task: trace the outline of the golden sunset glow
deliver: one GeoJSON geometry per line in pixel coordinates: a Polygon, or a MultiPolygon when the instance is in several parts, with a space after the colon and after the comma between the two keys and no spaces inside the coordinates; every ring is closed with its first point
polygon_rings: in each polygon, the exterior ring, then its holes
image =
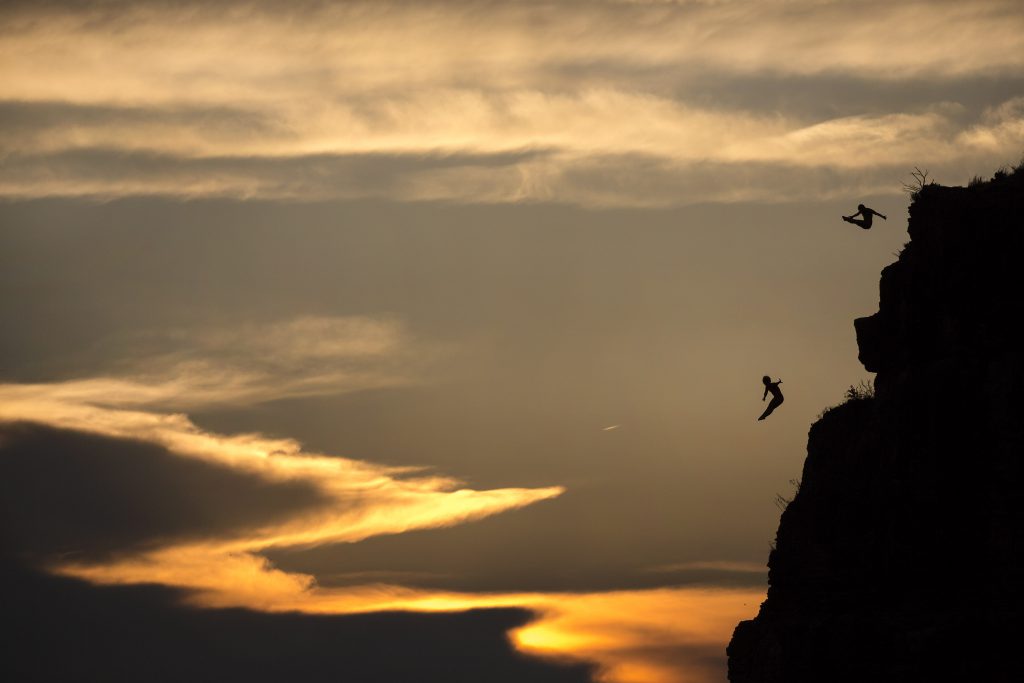
{"type": "Polygon", "coordinates": [[[767,591],[767,561],[781,510],[799,485],[809,423],[870,375],[859,362],[851,320],[877,310],[879,271],[907,246],[907,194],[930,182],[968,184],[1020,162],[1024,147],[1024,17],[1019,0],[422,0],[81,0],[11,0],[0,5],[0,564],[0,596],[19,625],[11,680],[95,680],[354,681],[361,683],[722,683],[728,674],[725,648],[737,623],[754,616],[767,591]],[[785,405],[760,422],[764,375],[784,379],[785,405]],[[881,217],[865,230],[842,220],[862,204],[881,217]]]}
{"type": "Polygon", "coordinates": [[[285,575],[257,562],[236,557],[216,557],[189,567],[180,555],[172,552],[148,565],[83,568],[66,567],[59,571],[101,582],[179,581],[184,577],[201,575],[197,604],[210,607],[247,607],[272,611],[296,611],[320,614],[346,614],[386,610],[443,611],[502,607],[524,607],[537,612],[538,620],[511,633],[516,648],[543,657],[575,659],[598,664],[601,680],[611,683],[686,683],[706,680],[708,671],[679,654],[680,647],[714,652],[727,640],[738,620],[751,617],[764,596],[763,591],[679,588],[597,593],[459,594],[430,592],[383,585],[347,590],[315,588],[310,577],[285,575]]]}
{"type": "MultiPolygon", "coordinates": [[[[207,587],[211,569],[238,553],[248,553],[275,546],[298,546],[337,542],[355,542],[375,535],[448,525],[478,518],[556,496],[564,490],[560,487],[479,491],[461,488],[458,481],[441,476],[414,475],[415,469],[388,468],[342,458],[303,453],[294,441],[265,439],[257,435],[226,437],[202,432],[183,416],[112,409],[75,401],[87,396],[101,403],[103,396],[76,388],[69,391],[59,385],[53,387],[54,399],[38,398],[44,387],[31,387],[31,398],[18,400],[23,388],[15,386],[0,387],[0,416],[7,421],[31,421],[118,437],[149,440],[185,457],[198,458],[280,482],[304,481],[336,500],[338,505],[315,509],[305,516],[260,529],[254,535],[226,538],[164,551],[142,559],[141,569],[125,570],[137,582],[168,576],[168,570],[179,577],[174,583],[191,587],[207,587]]],[[[111,393],[112,401],[125,401],[126,394],[111,393]]]]}

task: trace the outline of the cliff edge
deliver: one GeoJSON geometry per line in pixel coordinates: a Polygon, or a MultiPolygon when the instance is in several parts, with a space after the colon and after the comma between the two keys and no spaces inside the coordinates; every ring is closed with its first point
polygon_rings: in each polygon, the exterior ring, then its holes
{"type": "Polygon", "coordinates": [[[859,395],[827,412],[811,427],[800,489],[783,513],[769,564],[769,592],[756,618],[739,624],[728,647],[731,683],[1021,681],[1016,626],[1024,616],[1024,331],[1024,166],[968,187],[924,186],[912,199],[908,232],[911,239],[896,261],[881,272],[879,312],[855,322],[860,361],[876,375],[874,395],[859,395]]]}

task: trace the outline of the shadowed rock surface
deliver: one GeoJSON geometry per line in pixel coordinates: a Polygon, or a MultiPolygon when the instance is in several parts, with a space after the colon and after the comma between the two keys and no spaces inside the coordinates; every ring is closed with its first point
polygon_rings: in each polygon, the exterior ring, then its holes
{"type": "Polygon", "coordinates": [[[924,186],[910,206],[909,244],[881,276],[879,312],[855,321],[861,363],[877,374],[874,396],[858,396],[828,411],[811,428],[800,490],[784,512],[769,561],[769,593],[756,618],[739,624],[729,645],[729,679],[734,683],[989,681],[1020,680],[1015,631],[1024,603],[1024,567],[1021,562],[1024,524],[1024,345],[1018,329],[1024,310],[1021,261],[1024,242],[1024,169],[967,187],[924,186]]]}

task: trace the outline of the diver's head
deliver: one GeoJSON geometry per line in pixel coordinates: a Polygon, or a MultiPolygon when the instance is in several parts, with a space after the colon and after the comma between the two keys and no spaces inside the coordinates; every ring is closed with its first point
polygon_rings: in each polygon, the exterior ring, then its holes
{"type": "Polygon", "coordinates": [[[858,204],[858,210],[860,211],[864,211],[866,207],[862,204],[858,204]]]}
{"type": "Polygon", "coordinates": [[[770,376],[765,375],[767,376],[763,376],[762,380],[763,384],[767,385],[771,383],[771,379],[770,376]]]}

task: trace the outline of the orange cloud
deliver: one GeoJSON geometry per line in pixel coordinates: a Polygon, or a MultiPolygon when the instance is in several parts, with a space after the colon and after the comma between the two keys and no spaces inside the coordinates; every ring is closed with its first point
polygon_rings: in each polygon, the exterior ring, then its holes
{"type": "MultiPolygon", "coordinates": [[[[458,480],[440,476],[414,475],[417,469],[386,467],[351,459],[303,452],[296,442],[285,439],[270,439],[254,434],[223,436],[200,430],[184,416],[118,409],[88,404],[75,396],[79,387],[53,386],[55,397],[40,396],[47,385],[34,385],[28,399],[17,385],[0,385],[0,420],[29,421],[67,429],[156,443],[183,457],[194,457],[256,475],[271,481],[299,481],[311,484],[337,501],[336,506],[310,512],[241,537],[229,537],[173,551],[189,558],[205,554],[254,552],[274,546],[304,546],[361,540],[371,536],[460,523],[561,495],[563,488],[473,490],[460,487],[458,480]]],[[[158,553],[156,563],[166,556],[158,553]]]]}
{"type": "Polygon", "coordinates": [[[210,373],[176,372],[150,385],[140,377],[87,379],[45,384],[0,384],[0,421],[38,423],[52,427],[157,444],[174,456],[201,460],[269,481],[310,485],[331,503],[307,509],[256,529],[238,530],[202,540],[165,546],[104,565],[61,568],[99,581],[160,582],[230,596],[238,593],[271,601],[281,592],[288,594],[307,585],[308,579],[276,572],[255,555],[268,548],[355,542],[377,535],[460,524],[559,496],[563,487],[470,489],[457,480],[413,467],[389,467],[352,459],[304,451],[296,441],[253,434],[221,435],[198,428],[185,414],[156,411],[153,406],[187,406],[301,395],[308,387],[293,375],[309,361],[334,382],[318,387],[321,391],[338,393],[353,389],[328,370],[332,361],[380,362],[405,346],[392,326],[366,320],[305,319],[275,327],[215,336],[215,348],[227,344],[234,348],[234,365],[217,371],[214,361],[205,361],[210,373]],[[264,354],[274,357],[278,365],[248,370],[264,354]]]}
{"type": "Polygon", "coordinates": [[[242,607],[271,611],[296,611],[321,614],[338,614],[394,610],[445,611],[500,607],[520,607],[536,611],[539,619],[511,633],[512,642],[521,651],[543,657],[571,659],[598,664],[600,680],[610,683],[709,683],[722,679],[725,645],[738,621],[752,617],[765,594],[762,590],[742,589],[723,590],[680,587],[595,593],[508,593],[481,594],[427,591],[388,585],[368,585],[351,588],[319,588],[310,576],[284,573],[251,556],[199,556],[170,552],[146,562],[126,562],[94,567],[63,566],[61,572],[101,583],[137,583],[151,581],[192,588],[194,604],[207,607],[242,607]]]}

